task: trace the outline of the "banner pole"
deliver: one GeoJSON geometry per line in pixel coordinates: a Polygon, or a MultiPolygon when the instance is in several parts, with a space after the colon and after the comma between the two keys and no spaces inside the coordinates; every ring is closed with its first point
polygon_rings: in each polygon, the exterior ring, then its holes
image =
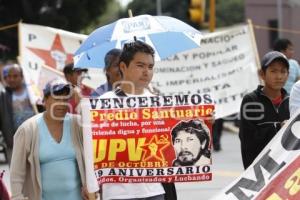
{"type": "Polygon", "coordinates": [[[22,42],[21,31],[21,27],[22,21],[21,19],[18,23],[18,44],[19,52],[18,50],[19,54],[19,57],[23,58],[22,57],[22,49],[21,51],[22,47],[22,42]]]}
{"type": "MultiPolygon", "coordinates": [[[[252,46],[253,46],[255,58],[256,64],[256,66],[258,70],[258,73],[260,69],[261,69],[259,56],[257,46],[255,35],[253,27],[253,24],[251,19],[249,19],[247,20],[250,33],[252,46]]],[[[260,78],[259,73],[258,74],[260,83],[262,84],[263,83],[261,79],[260,78]]]]}
{"type": "Polygon", "coordinates": [[[282,32],[296,34],[300,34],[300,31],[299,30],[287,29],[282,29],[276,28],[265,26],[254,24],[253,25],[253,26],[255,29],[266,30],[280,32],[282,32]]]}
{"type": "MultiPolygon", "coordinates": [[[[91,114],[89,110],[88,108],[87,110],[87,105],[89,105],[89,99],[82,99],[80,103],[81,109],[81,124],[83,136],[83,142],[84,158],[86,173],[86,183],[89,199],[89,200],[93,200],[96,198],[94,193],[99,191],[99,185],[97,179],[95,175],[94,166],[94,156],[93,139],[93,135],[91,125],[91,114]]],[[[101,199],[101,195],[100,193],[100,197],[101,199]]]]}
{"type": "MultiPolygon", "coordinates": [[[[21,61],[23,57],[22,54],[22,46],[23,48],[22,43],[23,45],[22,41],[21,28],[22,21],[21,19],[18,23],[18,47],[19,49],[18,62],[20,65],[23,71],[23,76],[25,80],[24,80],[26,84],[26,89],[29,94],[30,97],[32,95],[30,95],[31,93],[27,87],[28,87],[27,83],[28,83],[26,79],[28,79],[24,76],[26,76],[22,65],[21,64],[22,62],[21,61]]],[[[34,101],[32,97],[29,99],[31,99],[30,102],[35,113],[36,114],[40,113],[38,111],[38,109],[36,104],[37,103],[32,101],[34,101]]]]}
{"type": "Polygon", "coordinates": [[[95,193],[89,193],[88,195],[88,199],[91,200],[96,200],[96,196],[95,193]]]}
{"type": "Polygon", "coordinates": [[[57,70],[47,65],[42,65],[42,67],[55,73],[63,77],[64,77],[64,76],[63,72],[57,70]]]}
{"type": "Polygon", "coordinates": [[[0,26],[0,31],[6,30],[9,29],[14,28],[18,26],[18,23],[9,25],[1,27],[0,26]]]}
{"type": "Polygon", "coordinates": [[[128,14],[130,18],[133,17],[132,10],[130,8],[128,11],[128,14]]]}

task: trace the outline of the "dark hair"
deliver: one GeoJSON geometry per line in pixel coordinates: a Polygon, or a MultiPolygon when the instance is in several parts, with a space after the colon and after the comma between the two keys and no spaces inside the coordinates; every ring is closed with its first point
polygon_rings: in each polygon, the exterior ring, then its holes
{"type": "Polygon", "coordinates": [[[274,44],[273,48],[275,51],[279,51],[279,52],[283,51],[287,49],[289,45],[292,45],[292,42],[290,40],[286,39],[277,39],[274,44]]]}
{"type": "Polygon", "coordinates": [[[172,139],[173,145],[177,136],[180,131],[184,131],[189,133],[191,134],[195,134],[201,143],[205,141],[206,140],[207,141],[203,150],[203,153],[201,153],[207,157],[210,157],[210,152],[208,149],[210,139],[209,130],[207,126],[203,121],[199,120],[192,120],[188,121],[182,121],[177,124],[172,130],[171,135],[172,135],[172,139]]]}
{"type": "Polygon", "coordinates": [[[105,65],[104,70],[105,73],[110,66],[111,68],[111,66],[113,62],[116,57],[120,57],[122,51],[119,49],[113,48],[115,49],[113,49],[106,53],[104,60],[105,65]]]}
{"type": "Polygon", "coordinates": [[[131,61],[132,61],[135,54],[139,52],[149,54],[154,58],[154,53],[155,55],[154,49],[149,45],[141,41],[137,40],[136,41],[124,44],[122,52],[120,58],[120,62],[124,62],[127,67],[131,61]]]}
{"type": "Polygon", "coordinates": [[[103,70],[106,76],[107,81],[111,80],[110,79],[109,75],[107,74],[107,70],[111,67],[113,62],[114,62],[115,59],[119,59],[120,56],[122,51],[119,49],[113,48],[115,49],[113,49],[106,53],[104,60],[105,66],[103,70]]]}
{"type": "Polygon", "coordinates": [[[73,73],[74,63],[72,62],[73,63],[69,63],[66,65],[65,66],[63,70],[64,75],[73,73]]]}
{"type": "Polygon", "coordinates": [[[66,64],[63,70],[64,75],[66,76],[67,74],[71,74],[76,71],[86,72],[89,70],[86,68],[74,68],[74,63],[72,62],[67,64],[66,64]]]}

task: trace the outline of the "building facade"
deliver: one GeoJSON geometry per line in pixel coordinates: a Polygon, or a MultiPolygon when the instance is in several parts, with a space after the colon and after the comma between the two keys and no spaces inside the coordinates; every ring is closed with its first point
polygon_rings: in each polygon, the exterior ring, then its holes
{"type": "Polygon", "coordinates": [[[282,30],[280,34],[278,31],[267,30],[263,28],[254,27],[255,36],[259,54],[261,58],[267,51],[272,49],[273,44],[276,39],[280,37],[289,39],[294,44],[295,54],[295,59],[299,61],[300,59],[300,11],[299,13],[300,5],[300,0],[245,0],[245,15],[247,19],[251,19],[254,25],[257,25],[265,27],[279,28],[278,17],[278,13],[277,3],[281,1],[282,6],[281,9],[281,13],[282,29],[293,30],[299,33],[284,32],[282,30]]]}

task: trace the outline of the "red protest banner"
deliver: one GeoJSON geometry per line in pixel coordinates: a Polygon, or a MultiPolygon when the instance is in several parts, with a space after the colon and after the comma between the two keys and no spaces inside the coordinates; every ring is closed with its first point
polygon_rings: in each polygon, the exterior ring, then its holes
{"type": "Polygon", "coordinates": [[[211,167],[211,124],[209,120],[215,107],[211,104],[160,106],[154,106],[117,108],[111,109],[112,106],[105,107],[109,103],[102,100],[102,109],[95,108],[90,110],[91,124],[91,129],[93,136],[94,160],[95,171],[99,182],[103,183],[108,182],[176,182],[207,181],[212,179],[211,167]]]}
{"type": "Polygon", "coordinates": [[[299,200],[300,198],[300,167],[300,157],[296,159],[286,168],[279,174],[276,177],[273,181],[266,186],[256,199],[257,200],[287,200],[285,199],[292,200],[299,200]]]}

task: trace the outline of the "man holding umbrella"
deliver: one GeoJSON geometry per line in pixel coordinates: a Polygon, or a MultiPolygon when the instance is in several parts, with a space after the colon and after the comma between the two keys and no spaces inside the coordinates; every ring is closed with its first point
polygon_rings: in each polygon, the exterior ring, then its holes
{"type": "MultiPolygon", "coordinates": [[[[100,97],[107,98],[133,96],[154,96],[146,89],[153,77],[154,57],[154,49],[145,43],[140,41],[133,41],[135,42],[128,43],[124,45],[120,58],[120,62],[119,66],[122,79],[120,86],[113,91],[108,92],[100,97]]],[[[154,183],[115,183],[107,183],[102,186],[103,198],[105,200],[119,200],[123,199],[132,200],[132,199],[139,200],[177,200],[175,187],[173,183],[168,184],[154,183]]]]}

